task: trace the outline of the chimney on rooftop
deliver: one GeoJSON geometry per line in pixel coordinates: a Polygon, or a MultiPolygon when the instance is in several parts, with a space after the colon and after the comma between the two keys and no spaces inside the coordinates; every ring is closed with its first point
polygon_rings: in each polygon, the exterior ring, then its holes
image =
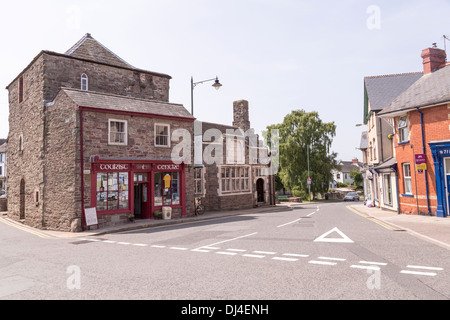
{"type": "Polygon", "coordinates": [[[354,158],[353,160],[352,158],[352,162],[355,164],[358,164],[358,158],[354,158]]]}
{"type": "Polygon", "coordinates": [[[428,48],[423,50],[421,56],[423,60],[424,75],[433,72],[437,69],[446,65],[446,54],[444,50],[437,48],[436,43],[433,43],[433,44],[432,48],[428,48]]]}

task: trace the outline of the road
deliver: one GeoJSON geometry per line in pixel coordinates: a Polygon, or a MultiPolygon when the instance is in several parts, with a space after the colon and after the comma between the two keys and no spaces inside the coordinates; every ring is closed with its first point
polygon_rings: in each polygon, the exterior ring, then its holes
{"type": "Polygon", "coordinates": [[[347,208],[345,203],[330,203],[318,205],[306,205],[290,211],[258,213],[242,215],[207,221],[109,234],[96,237],[72,238],[51,238],[37,232],[32,233],[0,222],[0,299],[74,299],[193,300],[274,300],[387,299],[449,300],[450,294],[449,251],[432,243],[358,215],[347,208]]]}

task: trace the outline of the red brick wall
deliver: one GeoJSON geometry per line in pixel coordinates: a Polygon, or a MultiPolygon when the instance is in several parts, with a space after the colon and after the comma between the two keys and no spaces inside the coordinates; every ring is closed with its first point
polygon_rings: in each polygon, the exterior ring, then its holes
{"type": "MultiPolygon", "coordinates": [[[[400,212],[409,214],[428,213],[426,185],[426,178],[428,183],[428,196],[431,213],[435,214],[437,205],[435,172],[432,155],[428,142],[432,141],[450,139],[449,120],[449,110],[446,104],[435,107],[427,108],[420,110],[423,114],[424,139],[427,169],[426,173],[418,173],[415,166],[414,154],[422,154],[423,150],[421,120],[421,115],[417,110],[408,112],[409,130],[409,142],[398,145],[398,131],[396,137],[395,149],[398,167],[399,185],[399,192],[400,212]],[[411,167],[411,178],[412,192],[413,196],[404,196],[405,190],[403,172],[403,163],[410,163],[411,167]]],[[[395,122],[397,128],[398,117],[395,122]]]]}

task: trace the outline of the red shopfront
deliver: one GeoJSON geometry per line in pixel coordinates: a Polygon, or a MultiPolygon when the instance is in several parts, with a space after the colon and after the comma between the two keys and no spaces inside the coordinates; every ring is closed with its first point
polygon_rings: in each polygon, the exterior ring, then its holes
{"type": "Polygon", "coordinates": [[[162,161],[138,161],[134,162],[120,161],[108,161],[101,160],[91,164],[91,206],[96,208],[98,216],[117,214],[128,214],[133,213],[136,218],[148,219],[154,217],[154,211],[163,209],[161,207],[171,207],[174,216],[181,215],[186,215],[185,196],[185,165],[162,161]]]}

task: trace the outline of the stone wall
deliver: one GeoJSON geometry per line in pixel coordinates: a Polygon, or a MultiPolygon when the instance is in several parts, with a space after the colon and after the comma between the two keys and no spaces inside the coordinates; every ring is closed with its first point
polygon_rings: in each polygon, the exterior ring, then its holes
{"type": "Polygon", "coordinates": [[[45,82],[44,89],[44,99],[50,101],[54,99],[61,87],[81,89],[81,76],[84,72],[88,77],[88,90],[93,91],[128,96],[145,99],[150,99],[169,102],[169,84],[170,78],[156,75],[149,72],[112,66],[81,60],[68,56],[43,53],[44,61],[45,82]]]}
{"type": "Polygon", "coordinates": [[[43,228],[42,214],[43,210],[41,197],[43,193],[44,181],[44,130],[45,116],[43,98],[43,82],[44,60],[42,54],[18,77],[8,86],[9,94],[9,120],[7,185],[8,203],[8,216],[15,220],[22,220],[28,225],[39,228],[43,228]],[[24,216],[20,216],[21,201],[20,190],[21,179],[25,185],[25,192],[22,203],[24,210],[24,216]],[[23,80],[23,101],[19,103],[19,82],[21,76],[23,80]],[[19,150],[19,140],[23,138],[23,150],[19,150]],[[35,199],[36,193],[39,199],[35,199]]]}

